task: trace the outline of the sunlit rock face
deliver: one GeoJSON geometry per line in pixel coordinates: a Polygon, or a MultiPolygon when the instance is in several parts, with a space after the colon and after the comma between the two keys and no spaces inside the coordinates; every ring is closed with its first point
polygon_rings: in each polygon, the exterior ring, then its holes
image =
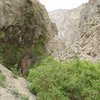
{"type": "Polygon", "coordinates": [[[80,38],[79,26],[80,20],[80,13],[84,8],[87,5],[83,4],[84,5],[80,6],[77,8],[71,10],[67,10],[61,9],[50,12],[49,13],[50,19],[51,17],[52,22],[56,23],[58,31],[58,35],[57,35],[51,40],[49,42],[47,46],[47,51],[51,54],[58,59],[62,60],[66,60],[68,57],[69,59],[68,55],[72,56],[71,53],[72,53],[71,50],[69,54],[69,52],[67,52],[69,47],[75,44],[76,44],[76,43],[80,38]]]}
{"type": "Polygon", "coordinates": [[[71,59],[78,57],[81,59],[85,59],[95,61],[99,61],[100,57],[100,23],[100,1],[98,0],[90,0],[90,1],[79,8],[74,9],[70,11],[62,10],[62,11],[60,10],[52,12],[51,11],[49,15],[52,20],[52,21],[56,23],[59,33],[54,39],[49,42],[50,46],[48,46],[48,52],[49,52],[55,57],[58,59],[62,60],[71,59]],[[56,45],[52,44],[53,41],[55,44],[56,45]],[[53,47],[55,47],[56,48],[52,50],[53,47]],[[63,20],[66,19],[68,20],[63,20]],[[63,35],[62,33],[63,30],[63,35]]]}
{"type": "Polygon", "coordinates": [[[4,58],[11,56],[10,58],[15,61],[11,61],[11,62],[16,63],[16,55],[18,56],[20,56],[13,51],[17,50],[23,52],[23,51],[25,52],[29,51],[27,49],[31,48],[35,42],[41,36],[46,37],[44,38],[49,38],[53,37],[54,33],[55,35],[57,31],[55,25],[50,20],[48,16],[48,14],[44,6],[40,4],[41,3],[37,0],[0,0],[0,48],[1,54],[4,54],[4,58]],[[27,51],[24,51],[25,50],[27,51]]]}
{"type": "Polygon", "coordinates": [[[79,46],[81,47],[80,50],[80,56],[82,57],[83,54],[84,56],[84,58],[87,59],[87,58],[93,60],[99,61],[100,57],[100,1],[98,0],[91,0],[91,2],[89,2],[85,8],[81,13],[80,22],[80,26],[81,40],[79,42],[79,46]]]}
{"type": "Polygon", "coordinates": [[[60,40],[61,38],[61,40],[66,42],[67,44],[68,42],[68,45],[73,43],[76,42],[79,37],[79,33],[78,35],[79,31],[79,23],[80,19],[79,21],[80,17],[80,13],[84,7],[86,5],[83,5],[79,7],[71,10],[65,10],[61,9],[63,10],[59,9],[61,10],[56,10],[49,13],[49,15],[51,19],[54,23],[56,23],[58,31],[58,36],[60,40]]]}

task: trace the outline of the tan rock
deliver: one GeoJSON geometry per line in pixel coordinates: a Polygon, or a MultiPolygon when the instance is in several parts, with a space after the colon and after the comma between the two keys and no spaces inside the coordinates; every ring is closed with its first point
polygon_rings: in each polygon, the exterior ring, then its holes
{"type": "Polygon", "coordinates": [[[11,71],[10,71],[6,68],[4,66],[0,65],[0,70],[5,77],[6,78],[5,83],[5,87],[1,87],[0,85],[0,100],[21,100],[21,96],[25,96],[29,98],[29,100],[36,100],[36,98],[33,94],[32,95],[28,89],[27,85],[28,87],[28,85],[27,81],[23,78],[15,76],[18,78],[14,78],[14,76],[11,71]]]}

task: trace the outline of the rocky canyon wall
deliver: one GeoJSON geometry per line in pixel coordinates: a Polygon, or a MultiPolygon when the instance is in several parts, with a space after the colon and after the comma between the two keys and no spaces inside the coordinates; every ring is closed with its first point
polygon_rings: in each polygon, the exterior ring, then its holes
{"type": "Polygon", "coordinates": [[[53,35],[57,32],[55,24],[52,23],[48,16],[48,14],[44,6],[37,0],[0,0],[0,53],[3,57],[4,59],[4,63],[8,65],[11,64],[15,65],[14,64],[18,63],[19,58],[24,55],[26,55],[31,52],[31,48],[35,43],[38,39],[40,37],[48,38],[53,37],[53,35]]]}
{"type": "Polygon", "coordinates": [[[90,0],[88,3],[84,4],[81,6],[77,8],[73,9],[69,11],[63,10],[54,11],[49,14],[52,21],[56,23],[59,33],[53,40],[49,41],[47,49],[52,55],[58,59],[62,60],[71,59],[72,59],[76,57],[80,57],[78,58],[83,59],[95,61],[99,61],[100,59],[100,0],[90,0]],[[64,33],[64,37],[62,39],[62,36],[64,33]],[[54,47],[56,48],[52,50],[51,48],[55,48],[54,47]],[[54,43],[53,45],[51,44],[54,43]],[[63,34],[62,33],[63,30],[63,34]],[[60,35],[60,39],[59,37],[60,35]]]}

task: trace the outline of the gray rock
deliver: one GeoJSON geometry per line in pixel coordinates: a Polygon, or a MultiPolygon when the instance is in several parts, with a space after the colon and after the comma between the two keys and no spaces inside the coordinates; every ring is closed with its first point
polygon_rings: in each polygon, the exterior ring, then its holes
{"type": "Polygon", "coordinates": [[[77,8],[73,9],[69,11],[63,10],[57,10],[49,13],[49,15],[52,21],[56,23],[58,29],[58,33],[59,33],[56,37],[49,41],[47,47],[47,51],[49,52],[53,51],[53,55],[51,52],[52,55],[58,59],[63,60],[72,59],[78,57],[81,59],[85,59],[95,61],[99,61],[100,59],[100,24],[100,0],[90,0],[88,3],[84,4],[81,6],[77,8]],[[53,45],[51,43],[52,41],[53,45]],[[54,49],[51,49],[52,48],[54,49]]]}
{"type": "Polygon", "coordinates": [[[15,63],[14,64],[18,63],[17,59],[14,59],[19,55],[15,53],[14,50],[19,51],[16,53],[19,53],[21,57],[24,51],[25,52],[30,50],[30,49],[34,44],[37,39],[41,36],[45,38],[52,38],[54,34],[58,33],[57,32],[55,24],[52,23],[48,16],[48,14],[44,6],[37,0],[0,0],[0,49],[1,47],[0,53],[2,53],[4,57],[5,61],[6,64],[8,60],[11,60],[10,64],[11,63],[15,63]],[[11,51],[12,50],[14,51],[11,51]],[[8,56],[8,59],[7,58],[8,56]]]}

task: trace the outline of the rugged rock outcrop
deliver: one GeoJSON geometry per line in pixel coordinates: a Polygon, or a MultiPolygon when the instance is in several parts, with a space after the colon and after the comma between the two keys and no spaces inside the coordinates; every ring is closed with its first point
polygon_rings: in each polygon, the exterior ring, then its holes
{"type": "Polygon", "coordinates": [[[41,36],[47,38],[49,38],[53,36],[53,32],[54,33],[58,32],[56,30],[55,24],[53,24],[50,20],[48,16],[48,14],[44,6],[40,4],[41,3],[37,0],[0,0],[0,54],[3,54],[4,59],[4,63],[8,65],[10,64],[14,64],[13,65],[17,63],[19,58],[21,58],[18,56],[26,55],[31,47],[32,47],[36,40],[41,36]]]}
{"type": "Polygon", "coordinates": [[[90,0],[89,3],[88,2],[85,8],[81,13],[80,22],[80,29],[81,37],[78,45],[80,46],[79,53],[80,51],[80,56],[85,59],[87,59],[99,61],[100,59],[100,0],[90,0]],[[83,56],[84,54],[84,58],[83,56]]]}
{"type": "Polygon", "coordinates": [[[27,87],[28,84],[26,83],[28,83],[24,78],[18,77],[13,74],[12,73],[12,72],[8,70],[8,69],[1,65],[0,66],[0,76],[2,74],[4,78],[5,76],[5,81],[3,82],[3,86],[0,86],[0,100],[36,100],[36,97],[32,94],[30,93],[27,87]]]}
{"type": "MultiPolygon", "coordinates": [[[[85,59],[95,61],[99,61],[100,59],[100,1],[98,0],[91,0],[87,3],[86,3],[82,9],[81,11],[78,7],[77,11],[78,10],[81,12],[75,14],[75,10],[73,10],[75,15],[75,19],[76,19],[75,21],[71,19],[73,23],[70,23],[70,25],[72,28],[62,25],[64,24],[59,24],[58,21],[54,20],[55,18],[59,19],[59,16],[55,14],[51,12],[50,13],[51,18],[56,24],[57,22],[57,28],[62,27],[62,31],[66,29],[69,29],[69,31],[67,31],[67,37],[64,41],[60,39],[60,41],[58,37],[57,37],[49,42],[48,48],[47,48],[50,53],[58,59],[62,60],[71,59],[75,57],[79,57],[81,59],[85,59]],[[51,44],[51,43],[55,42],[55,49],[51,51],[51,48],[53,48],[51,44]],[[74,35],[70,34],[70,28],[72,32],[71,33],[73,32],[74,35]],[[75,40],[77,37],[78,35],[78,38],[75,42],[75,40]],[[69,42],[68,41],[68,40],[71,41],[71,43],[69,42]],[[53,14],[55,15],[53,17],[52,13],[53,14]],[[77,15],[78,17],[78,19],[76,18],[77,15]],[[58,47],[57,44],[57,43],[59,43],[58,47]],[[73,31],[74,29],[75,27],[75,31],[73,31]],[[72,42],[73,40],[74,42],[73,44],[72,42]],[[68,45],[66,45],[66,41],[67,43],[68,45]],[[78,20],[78,22],[76,21],[78,20]]],[[[59,34],[63,34],[61,32],[61,29],[57,29],[59,30],[59,34]]],[[[68,17],[70,20],[71,16],[65,16],[66,19],[68,17]]],[[[66,23],[69,23],[69,22],[68,18],[65,24],[66,26],[66,23]]],[[[64,16],[60,18],[64,19],[64,16]]],[[[65,12],[64,10],[63,14],[65,12]]],[[[65,35],[66,33],[66,32],[64,33],[65,35]]],[[[73,17],[74,19],[74,16],[73,17]]],[[[53,45],[54,47],[54,44],[53,45]]]]}
{"type": "Polygon", "coordinates": [[[69,47],[75,44],[80,38],[79,26],[80,20],[80,13],[86,5],[84,4],[81,6],[80,6],[77,8],[70,10],[57,10],[50,12],[49,11],[49,15],[51,19],[54,23],[56,23],[58,31],[58,35],[56,35],[53,39],[48,42],[47,47],[47,51],[51,54],[57,58],[59,58],[61,60],[67,60],[65,59],[70,58],[66,56],[71,55],[71,50],[69,55],[69,52],[67,53],[69,47]]]}
{"type": "Polygon", "coordinates": [[[78,35],[79,31],[79,24],[80,20],[79,22],[80,17],[80,13],[85,6],[85,4],[81,5],[83,6],[80,6],[77,8],[70,10],[62,10],[64,9],[57,10],[50,12],[49,11],[49,15],[51,19],[54,23],[56,23],[58,31],[58,35],[59,39],[62,39],[60,40],[64,41],[69,45],[76,42],[79,38],[79,33],[78,35]]]}

